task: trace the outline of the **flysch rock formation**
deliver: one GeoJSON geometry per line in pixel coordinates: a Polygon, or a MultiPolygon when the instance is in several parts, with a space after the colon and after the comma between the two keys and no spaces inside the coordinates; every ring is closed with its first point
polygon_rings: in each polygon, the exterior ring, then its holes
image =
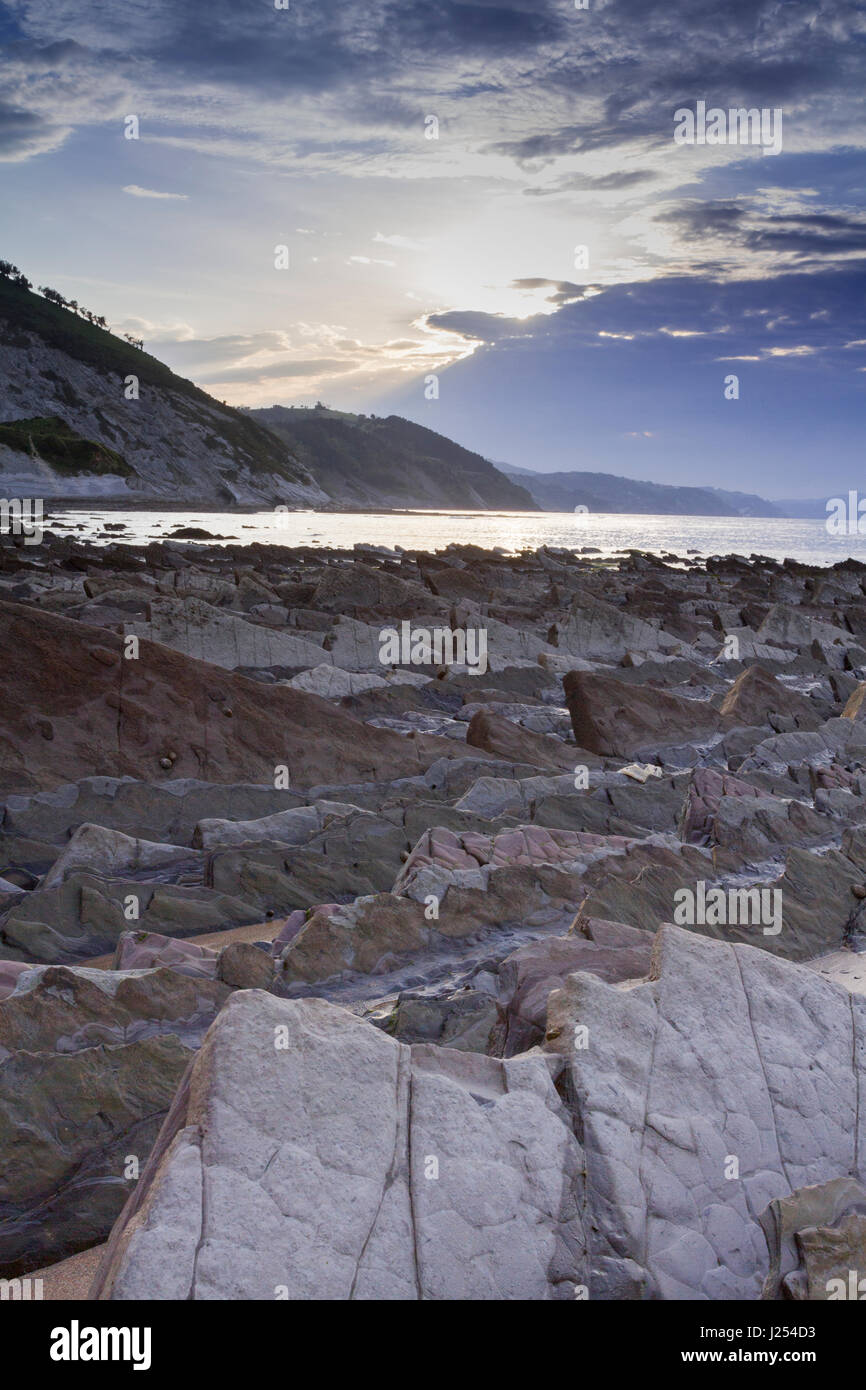
{"type": "Polygon", "coordinates": [[[864,1176],[864,1092],[866,1088],[866,1002],[808,971],[754,947],[711,942],[669,925],[659,933],[649,981],[621,991],[586,973],[572,975],[549,999],[547,1045],[568,1061],[570,1097],[583,1137],[593,1290],[604,1298],[758,1298],[768,1271],[768,1252],[759,1219],[772,1200],[835,1178],[864,1176]]]}
{"type": "Polygon", "coordinates": [[[180,1091],[151,1163],[114,1235],[98,1282],[101,1295],[119,1298],[538,1299],[572,1297],[583,1276],[584,1238],[576,1197],[581,1153],[551,1079],[556,1069],[540,1054],[506,1061],[392,1040],[362,1020],[321,1000],[284,1001],[251,990],[236,996],[221,1014],[180,1091]]]}
{"type": "Polygon", "coordinates": [[[771,1266],[762,1221],[771,1203],[836,1179],[863,1180],[861,1100],[866,1082],[866,1001],[755,948],[709,942],[672,926],[660,931],[648,981],[624,989],[581,971],[550,997],[546,1054],[536,1049],[505,1062],[424,1044],[402,1045],[323,1000],[281,1001],[253,990],[234,996],[215,1022],[175,1101],[147,1171],[117,1224],[94,1289],[102,1298],[508,1299],[589,1298],[759,1298],[771,1266]]]}
{"type": "Polygon", "coordinates": [[[59,526],[34,547],[0,536],[0,1278],[29,1273],[115,1238],[100,1288],[116,1298],[149,1285],[201,1297],[637,1298],[816,1297],[860,1238],[860,1207],[832,1185],[864,1178],[848,1144],[858,1107],[866,888],[866,566],[625,554],[613,562],[550,547],[511,556],[460,545],[432,555],[366,545],[350,550],[178,541],[94,544],[59,526]],[[260,1270],[236,1261],[237,1287],[223,1281],[215,1251],[238,1242],[217,1156],[267,1259],[260,1270]],[[324,1263],[293,1261],[283,1212],[301,1233],[333,1205],[317,1225],[324,1263]],[[274,1090],[273,1130],[252,1109],[230,1116],[238,1096],[274,1090]],[[482,662],[437,653],[432,631],[459,633],[482,662]],[[187,1180],[212,1196],[204,1236],[186,1209],[187,1180]],[[339,1166],[358,1181],[356,1209],[332,1192],[339,1166]],[[283,1051],[259,1042],[264,1019],[287,1029],[283,1051]],[[287,1113],[278,1078],[304,1095],[304,1108],[287,1113]],[[422,638],[403,650],[382,641],[405,627],[422,638]],[[359,1115],[355,1148],[337,1119],[359,1115]],[[719,1173],[718,1154],[738,1160],[739,1177],[719,1173]]]}

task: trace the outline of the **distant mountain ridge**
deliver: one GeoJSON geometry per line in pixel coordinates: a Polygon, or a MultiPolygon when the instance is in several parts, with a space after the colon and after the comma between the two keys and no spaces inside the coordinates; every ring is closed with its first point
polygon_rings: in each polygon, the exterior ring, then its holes
{"type": "Polygon", "coordinates": [[[336,502],[355,507],[390,507],[537,510],[537,505],[521,480],[510,479],[488,460],[428,428],[398,416],[376,417],[337,411],[320,405],[310,408],[276,406],[250,410],[248,415],[282,439],[302,466],[306,467],[336,502]]]}
{"type": "Polygon", "coordinates": [[[548,511],[572,511],[578,506],[585,506],[592,512],[636,514],[711,516],[778,517],[785,515],[776,505],[757,496],[709,487],[687,487],[636,480],[605,473],[585,471],[542,473],[516,466],[497,464],[500,469],[527,489],[541,508],[548,511]]]}
{"type": "Polygon", "coordinates": [[[836,491],[829,491],[827,497],[804,499],[787,499],[775,500],[774,504],[783,516],[796,519],[820,519],[826,522],[828,515],[828,500],[834,496],[841,496],[847,500],[847,489],[836,491]]]}

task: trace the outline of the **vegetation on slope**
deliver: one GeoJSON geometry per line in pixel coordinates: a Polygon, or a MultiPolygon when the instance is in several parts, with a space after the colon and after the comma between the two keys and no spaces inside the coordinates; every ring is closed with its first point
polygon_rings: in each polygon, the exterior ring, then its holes
{"type": "Polygon", "coordinates": [[[532,499],[524,488],[507,478],[487,460],[430,429],[397,416],[371,417],[336,411],[318,405],[312,409],[273,407],[250,412],[257,420],[284,440],[301,462],[314,473],[319,484],[336,499],[353,505],[454,506],[536,510],[532,499]]]}
{"type": "Polygon", "coordinates": [[[101,443],[83,437],[57,416],[47,416],[0,423],[0,444],[48,463],[57,471],[68,474],[113,474],[129,477],[133,471],[120,454],[101,443]]]}
{"type": "Polygon", "coordinates": [[[28,289],[25,284],[0,276],[0,320],[3,324],[3,341],[6,346],[25,348],[29,345],[29,335],[36,335],[48,346],[94,368],[103,375],[136,376],[142,386],[169,391],[194,406],[203,406],[219,415],[219,435],[252,469],[277,473],[291,481],[305,481],[304,472],[287,453],[286,446],[247,414],[219,402],[188,380],[177,375],[156,358],[94,323],[80,317],[70,309],[48,300],[28,289]]]}

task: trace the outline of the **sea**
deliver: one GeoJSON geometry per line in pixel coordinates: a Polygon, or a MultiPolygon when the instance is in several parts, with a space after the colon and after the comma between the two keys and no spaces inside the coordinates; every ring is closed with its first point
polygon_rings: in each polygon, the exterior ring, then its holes
{"type": "Polygon", "coordinates": [[[170,539],[186,529],[208,532],[208,544],[270,544],[347,549],[362,545],[409,551],[438,551],[452,544],[467,544],[511,554],[548,545],[609,559],[630,549],[694,559],[726,554],[760,555],[779,560],[789,558],[813,565],[829,566],[850,557],[866,561],[866,536],[831,535],[823,520],[588,513],[413,510],[396,512],[236,511],[52,510],[46,510],[44,528],[88,538],[99,545],[114,542],[138,543],[170,539]]]}

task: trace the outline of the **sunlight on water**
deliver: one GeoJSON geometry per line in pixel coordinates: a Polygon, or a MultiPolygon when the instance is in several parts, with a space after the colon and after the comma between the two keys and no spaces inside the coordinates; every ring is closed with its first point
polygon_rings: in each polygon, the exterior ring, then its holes
{"type": "Polygon", "coordinates": [[[605,557],[631,547],[661,554],[761,554],[781,560],[787,557],[807,563],[829,565],[851,556],[866,561],[866,537],[829,535],[822,520],[553,513],[507,513],[479,511],[383,513],[259,512],[255,513],[127,511],[56,511],[46,518],[46,527],[71,528],[72,533],[99,541],[144,542],[171,538],[180,528],[194,527],[206,531],[219,543],[306,545],[350,549],[357,544],[430,551],[442,549],[454,542],[513,553],[545,545],[577,549],[592,547],[605,557]],[[106,524],[125,527],[121,530],[105,531],[106,524]]]}

